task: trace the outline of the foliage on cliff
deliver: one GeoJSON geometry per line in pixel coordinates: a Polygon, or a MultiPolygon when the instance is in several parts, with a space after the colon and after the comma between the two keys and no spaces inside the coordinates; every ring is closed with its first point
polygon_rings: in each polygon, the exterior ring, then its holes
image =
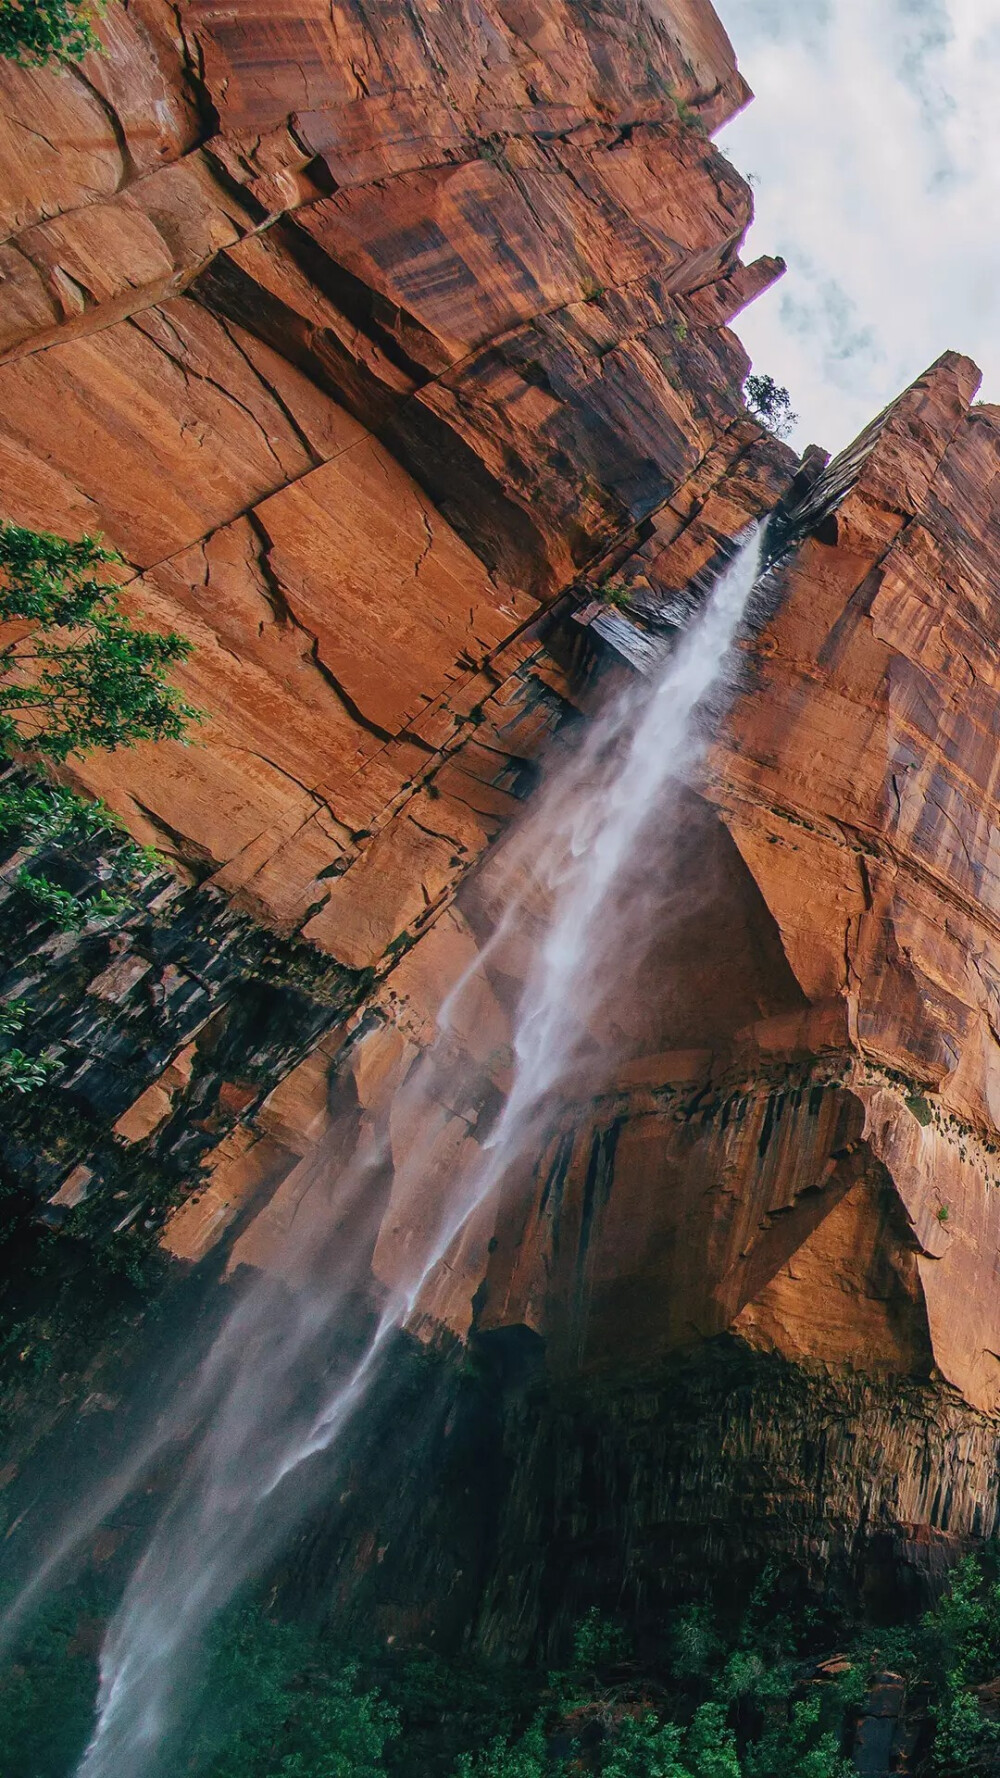
{"type": "Polygon", "coordinates": [[[93,536],[71,541],[0,522],[0,623],[15,625],[16,632],[0,650],[0,751],[43,755],[62,762],[71,754],[95,748],[111,750],[145,739],[181,738],[197,713],[166,680],[169,667],[189,655],[191,644],[177,633],[138,629],[120,606],[119,588],[100,571],[122,559],[93,536]]]}
{"type": "Polygon", "coordinates": [[[39,65],[57,59],[76,61],[100,44],[92,21],[99,8],[92,0],[0,0],[0,56],[26,65],[39,65]]]}
{"type": "MultiPolygon", "coordinates": [[[[89,802],[65,786],[30,781],[23,773],[10,769],[0,775],[0,876],[10,917],[17,925],[67,932],[107,927],[133,911],[136,890],[163,868],[155,854],[133,842],[110,811],[99,802],[89,802]],[[95,845],[100,849],[100,879],[90,869],[95,845]]],[[[6,991],[0,1002],[0,1102],[37,1092],[61,1071],[56,1056],[43,1053],[33,1035],[35,1009],[30,995],[6,991]]],[[[0,980],[8,973],[6,948],[0,941],[0,980]]]]}
{"type": "MultiPolygon", "coordinates": [[[[129,746],[142,739],[181,738],[197,714],[167,679],[168,669],[190,653],[190,643],[180,635],[138,629],[120,606],[118,587],[102,571],[121,558],[92,536],[73,541],[0,522],[0,618],[6,638],[0,648],[0,764],[16,754],[27,760],[66,761],[71,754],[129,746]]],[[[130,841],[110,811],[62,786],[30,781],[9,769],[0,780],[0,843],[15,841],[20,859],[10,884],[25,920],[44,920],[62,932],[82,928],[92,921],[114,919],[129,909],[131,890],[157,867],[156,859],[130,841]],[[107,882],[91,883],[83,895],[74,885],[74,860],[95,836],[111,836],[107,882]],[[55,869],[37,869],[34,855],[45,847],[55,869]]],[[[0,1059],[0,1094],[35,1092],[57,1068],[53,1060],[11,1041],[0,1059]]],[[[21,999],[3,1008],[0,1039],[16,1040],[28,1023],[29,1003],[21,999]]]]}

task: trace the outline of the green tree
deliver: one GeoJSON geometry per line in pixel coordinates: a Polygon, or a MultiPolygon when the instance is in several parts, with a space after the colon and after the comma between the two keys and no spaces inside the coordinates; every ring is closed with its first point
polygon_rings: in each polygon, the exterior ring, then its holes
{"type": "Polygon", "coordinates": [[[0,0],[0,56],[27,65],[38,65],[54,60],[78,61],[90,50],[99,47],[99,40],[93,27],[93,16],[103,8],[92,0],[0,0]]]}
{"type": "Polygon", "coordinates": [[[695,1604],[678,1613],[673,1621],[670,1638],[673,1672],[678,1679],[685,1680],[704,1678],[715,1670],[723,1654],[723,1645],[717,1633],[712,1613],[704,1604],[695,1604]]]}
{"type": "Polygon", "coordinates": [[[643,1716],[625,1719],[611,1751],[603,1767],[602,1778],[692,1778],[691,1768],[682,1757],[684,1730],[674,1723],[663,1723],[654,1714],[648,1713],[643,1716]]]}
{"type": "Polygon", "coordinates": [[[958,1563],[952,1575],[949,1588],[932,1612],[926,1614],[923,1627],[930,1639],[936,1660],[950,1684],[960,1686],[972,1684],[994,1677],[1000,1664],[1000,1583],[986,1584],[981,1563],[970,1555],[958,1563]]]}
{"type": "Polygon", "coordinates": [[[933,1770],[943,1778],[994,1778],[1000,1753],[1000,1725],[985,1716],[975,1695],[955,1685],[947,1684],[943,1695],[932,1707],[935,1729],[933,1749],[933,1770]]]}
{"type": "Polygon", "coordinates": [[[361,1688],[357,1663],[337,1659],[322,1661],[323,1647],[299,1626],[277,1623],[249,1607],[227,1618],[213,1639],[212,1658],[202,1703],[202,1724],[176,1751],[174,1770],[188,1778],[384,1778],[386,1749],[398,1732],[396,1714],[375,1691],[361,1688]]]}
{"type": "Polygon", "coordinates": [[[995,1677],[1000,1665],[1000,1585],[985,1578],[982,1563],[970,1555],[956,1565],[948,1591],[922,1621],[924,1651],[938,1682],[938,1697],[931,1710],[935,1721],[934,1768],[944,1778],[977,1778],[996,1772],[1000,1751],[1000,1725],[984,1715],[973,1687],[995,1677]]]}
{"type": "Polygon", "coordinates": [[[677,1723],[661,1721],[652,1711],[636,1717],[626,1717],[620,1724],[611,1750],[601,1767],[602,1778],[741,1778],[742,1770],[733,1733],[727,1724],[724,1708],[714,1701],[700,1706],[686,1732],[677,1723]]]}
{"type": "Polygon", "coordinates": [[[511,1744],[505,1737],[498,1737],[485,1749],[474,1755],[464,1754],[459,1757],[456,1768],[456,1778],[555,1778],[562,1766],[549,1763],[543,1723],[536,1720],[518,1740],[511,1744]]]}
{"type": "Polygon", "coordinates": [[[744,394],[748,409],[753,417],[780,439],[787,439],[798,420],[798,415],[792,410],[789,392],[785,387],[779,386],[771,376],[763,373],[750,373],[744,386],[744,394]]]}
{"type": "Polygon", "coordinates": [[[627,1658],[629,1651],[628,1640],[620,1628],[593,1606],[575,1628],[573,1640],[573,1656],[574,1668],[582,1672],[595,1673],[604,1667],[611,1666],[627,1658]]]}
{"type": "Polygon", "coordinates": [[[770,1726],[761,1739],[746,1751],[745,1778],[852,1778],[855,1769],[851,1762],[841,1756],[839,1736],[831,1730],[821,1731],[821,1699],[815,1697],[795,1702],[789,1719],[770,1726]]]}
{"type": "Polygon", "coordinates": [[[18,626],[18,633],[0,649],[0,752],[44,755],[59,761],[94,748],[112,750],[145,739],[181,738],[196,712],[167,680],[167,669],[190,654],[190,643],[177,633],[138,629],[120,607],[119,590],[100,570],[122,559],[92,536],[74,542],[0,522],[0,621],[18,626]]]}
{"type": "MultiPolygon", "coordinates": [[[[63,1778],[79,1761],[92,1724],[94,1696],[97,1684],[96,1639],[93,1632],[104,1603],[89,1580],[46,1605],[27,1642],[18,1649],[18,1657],[0,1669],[0,1742],[3,1778],[63,1778]]],[[[8,1329],[5,1342],[15,1342],[24,1330],[17,1326],[8,1329]]]]}
{"type": "Polygon", "coordinates": [[[685,1752],[696,1778],[740,1778],[741,1770],[733,1732],[727,1725],[724,1707],[714,1701],[702,1705],[696,1713],[685,1740],[685,1752]]]}

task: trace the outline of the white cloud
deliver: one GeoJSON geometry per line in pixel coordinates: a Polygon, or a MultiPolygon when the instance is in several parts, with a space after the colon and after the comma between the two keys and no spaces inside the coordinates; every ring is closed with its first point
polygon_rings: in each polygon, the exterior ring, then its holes
{"type": "Polygon", "coordinates": [[[757,217],[749,242],[750,254],[781,252],[790,267],[784,279],[738,319],[737,328],[757,367],[787,385],[800,418],[794,443],[818,442],[837,450],[943,350],[952,346],[973,356],[985,372],[983,398],[1000,400],[1000,0],[714,0],[757,99],[719,137],[720,148],[756,183],[757,217]]]}

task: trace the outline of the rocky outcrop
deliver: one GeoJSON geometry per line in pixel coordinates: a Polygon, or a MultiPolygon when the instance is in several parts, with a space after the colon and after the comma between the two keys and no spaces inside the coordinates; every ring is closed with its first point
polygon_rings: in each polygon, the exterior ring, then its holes
{"type": "MultiPolygon", "coordinates": [[[[620,1008],[626,1032],[621,1072],[596,1107],[580,1108],[540,1162],[535,1198],[500,1213],[477,1325],[533,1327],[567,1363],[632,1363],[734,1327],[792,1357],[847,1362],[876,1374],[937,1371],[981,1410],[994,1410],[992,1299],[995,1059],[989,1000],[990,750],[972,742],[991,725],[988,601],[996,570],[968,553],[969,484],[981,501],[998,440],[991,411],[968,406],[976,375],[966,361],[946,357],[891,410],[820,539],[811,535],[771,572],[771,616],[754,642],[746,687],[731,710],[684,818],[683,869],[691,906],[661,940],[644,1004],[620,1008]]],[[[410,1037],[429,1027],[435,986],[418,959],[448,956],[444,925],[387,977],[384,1006],[410,1037]]],[[[673,544],[641,552],[643,587],[676,588],[714,549],[690,525],[673,544]]],[[[467,897],[452,920],[471,936],[477,918],[467,897]]],[[[633,587],[639,577],[627,559],[617,577],[633,587]]]]}
{"type": "Polygon", "coordinates": [[[139,881],[112,915],[101,912],[64,931],[22,891],[17,868],[27,856],[35,873],[55,870],[70,891],[114,879],[123,839],[100,832],[68,846],[64,839],[18,848],[9,837],[0,850],[0,952],[5,964],[4,999],[30,1007],[30,1040],[50,1058],[51,1082],[24,1096],[8,1092],[0,1143],[5,1185],[40,1201],[41,1222],[97,1245],[137,1224],[156,1226],[208,1156],[214,1172],[232,1148],[249,1158],[258,1181],[278,1181],[294,1157],[273,1139],[280,1133],[241,1128],[272,1090],[275,1079],[315,1049],[329,1051],[331,1037],[370,989],[370,975],[346,970],[302,944],[283,941],[235,911],[218,891],[182,887],[165,868],[139,864],[139,881]]]}
{"type": "MultiPolygon", "coordinates": [[[[624,1358],[735,1325],[793,1357],[850,1360],[868,1371],[920,1368],[919,1354],[980,1408],[997,1407],[991,1286],[1000,1229],[994,1228],[996,1040],[991,1029],[990,794],[992,701],[989,603],[997,571],[985,551],[973,563],[968,537],[973,485],[982,504],[999,440],[991,410],[966,408],[976,377],[966,361],[945,359],[897,405],[836,515],[836,543],[809,538],[775,574],[772,615],[754,644],[753,680],[730,712],[688,821],[697,836],[685,855],[694,909],[664,955],[660,997],[672,1006],[661,1040],[677,1049],[642,1060],[640,1094],[619,1089],[591,1128],[575,1131],[566,1173],[567,1205],[578,1202],[596,1141],[612,1145],[599,1234],[589,1231],[587,1335],[595,1359],[619,1349],[614,1329],[626,1330],[624,1358]],[[717,1178],[718,1197],[692,1185],[717,1178]]],[[[520,1280],[499,1315],[534,1317],[525,1245],[562,1303],[537,1234],[515,1236],[520,1280]]],[[[546,1225],[543,1243],[557,1243],[563,1269],[583,1263],[565,1229],[546,1225]]],[[[565,1306],[550,1311],[562,1338],[567,1334],[565,1306]]],[[[981,504],[982,537],[993,527],[981,504]]]]}

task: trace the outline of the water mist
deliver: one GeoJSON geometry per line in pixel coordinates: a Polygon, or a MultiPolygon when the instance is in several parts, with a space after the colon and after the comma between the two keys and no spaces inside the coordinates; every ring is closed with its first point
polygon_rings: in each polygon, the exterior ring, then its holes
{"type": "MultiPolygon", "coordinates": [[[[600,1089],[614,1067],[614,1020],[604,1016],[653,939],[643,859],[662,846],[676,787],[703,749],[705,699],[725,685],[731,645],[760,569],[762,533],[756,529],[744,540],[691,626],[645,677],[634,676],[587,726],[575,750],[556,767],[499,855],[498,925],[466,977],[454,986],[439,1016],[440,1035],[401,1086],[395,1107],[416,1134],[404,1155],[394,1152],[393,1215],[397,1230],[396,1284],[358,1336],[358,1312],[384,1201],[388,1137],[376,1133],[345,1161],[341,1131],[314,1160],[313,1209],[272,1275],[261,1277],[235,1308],[189,1389],[202,1428],[110,1626],[102,1656],[96,1726],[78,1778],[146,1778],[182,1715],[182,1700],[206,1628],[241,1585],[275,1556],[297,1522],[323,1496],[324,1458],[384,1367],[430,1279],[475,1215],[540,1154],[563,1105],[600,1089]],[[521,929],[533,935],[532,960],[514,1020],[509,1091],[491,1130],[466,1164],[443,1169],[438,1144],[459,1095],[473,1093],[477,1069],[452,1030],[477,972],[521,929]]],[[[117,1497],[136,1481],[138,1461],[124,1471],[117,1497]]],[[[167,1410],[165,1439],[185,1417],[167,1410]]]]}

